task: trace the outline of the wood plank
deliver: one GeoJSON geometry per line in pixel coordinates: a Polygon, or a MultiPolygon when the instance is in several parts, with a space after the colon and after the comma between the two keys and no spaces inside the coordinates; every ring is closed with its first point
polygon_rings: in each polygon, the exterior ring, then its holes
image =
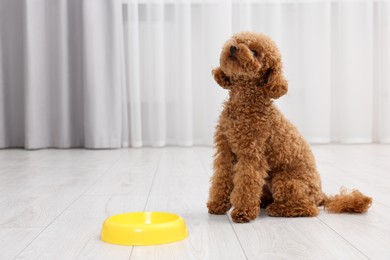
{"type": "MultiPolygon", "coordinates": [[[[0,212],[0,227],[45,227],[57,217],[67,207],[84,192],[101,176],[112,166],[115,161],[119,159],[122,152],[115,150],[96,152],[89,152],[77,150],[59,150],[40,152],[38,157],[31,157],[23,164],[4,174],[0,178],[0,212]],[[92,166],[92,162],[106,157],[105,163],[96,163],[92,166]]],[[[25,153],[17,153],[20,155],[25,156],[25,153]]]]}
{"type": "MultiPolygon", "coordinates": [[[[386,205],[390,206],[390,184],[386,180],[382,181],[378,179],[374,180],[371,176],[364,175],[356,173],[357,172],[352,165],[350,170],[342,170],[336,166],[328,164],[319,164],[318,168],[321,173],[323,181],[327,180],[335,183],[338,188],[337,193],[341,187],[345,187],[349,189],[357,189],[369,196],[373,197],[374,200],[386,205]]],[[[323,188],[324,192],[328,194],[334,194],[325,188],[323,188]]]]}
{"type": "Polygon", "coordinates": [[[366,257],[353,247],[340,236],[316,218],[273,218],[266,216],[264,211],[262,211],[263,216],[250,223],[244,224],[233,224],[236,233],[249,259],[331,259],[366,259],[366,257]]]}
{"type": "Polygon", "coordinates": [[[322,221],[365,255],[372,259],[390,259],[390,251],[388,247],[390,243],[390,199],[390,176],[386,170],[390,157],[389,146],[377,145],[365,145],[351,146],[333,145],[331,146],[319,146],[314,148],[318,162],[319,169],[323,178],[323,189],[326,193],[333,194],[338,193],[341,186],[345,186],[351,189],[356,188],[360,190],[364,193],[373,197],[374,201],[373,205],[367,213],[363,214],[321,214],[318,218],[322,221]]]}
{"type": "Polygon", "coordinates": [[[142,209],[144,203],[135,201],[133,197],[123,196],[84,196],[78,200],[47,228],[26,248],[18,255],[16,259],[108,259],[128,259],[131,251],[131,247],[108,244],[100,240],[101,227],[104,220],[109,216],[128,211],[137,211],[142,209]]]}
{"type": "Polygon", "coordinates": [[[0,228],[0,259],[6,260],[8,259],[12,259],[32,241],[33,241],[43,228],[0,228]]]}
{"type": "Polygon", "coordinates": [[[62,155],[61,150],[38,152],[13,151],[9,154],[0,152],[0,160],[11,162],[4,171],[0,171],[0,249],[0,259],[11,259],[27,246],[17,258],[24,259],[129,259],[130,255],[132,259],[246,259],[257,259],[265,257],[273,259],[287,258],[312,259],[367,259],[389,259],[390,229],[390,207],[386,206],[388,202],[388,167],[390,146],[377,145],[361,146],[327,145],[313,147],[323,179],[324,192],[337,193],[340,186],[355,187],[374,197],[374,205],[367,214],[357,215],[320,213],[318,218],[285,219],[267,217],[264,213],[251,224],[234,224],[227,216],[208,216],[205,205],[208,193],[209,178],[212,173],[212,158],[213,150],[209,147],[153,149],[149,148],[116,150],[112,155],[108,149],[101,154],[68,150],[62,155]],[[112,245],[101,242],[99,238],[101,225],[104,219],[110,215],[131,211],[145,210],[176,212],[185,219],[191,235],[184,241],[160,246],[142,247],[129,247],[112,245]],[[1,197],[3,191],[13,192],[14,199],[1,197]],[[8,214],[9,208],[14,213],[8,214]]]}
{"type": "Polygon", "coordinates": [[[15,171],[15,176],[10,178],[0,185],[5,187],[1,189],[1,193],[8,195],[0,201],[0,227],[45,227],[69,205],[91,186],[103,172],[98,172],[92,169],[73,169],[70,171],[62,168],[44,167],[31,168],[15,171]]]}
{"type": "Polygon", "coordinates": [[[109,216],[126,212],[143,210],[149,193],[162,150],[160,149],[128,149],[123,151],[123,157],[78,200],[57,219],[30,245],[18,256],[18,259],[56,259],[56,256],[61,255],[65,259],[128,259],[132,248],[133,247],[113,245],[100,241],[100,232],[103,221],[109,216]],[[123,185],[124,181],[132,183],[134,179],[137,186],[136,190],[132,185],[123,185]],[[63,236],[58,244],[58,234],[63,236]],[[126,196],[122,195],[117,194],[126,194],[126,196]],[[103,188],[107,186],[110,188],[103,188]]]}
{"type": "Polygon", "coordinates": [[[25,196],[41,194],[48,194],[61,189],[66,189],[68,184],[72,190],[81,185],[89,185],[111,167],[120,157],[122,153],[118,150],[113,150],[89,153],[75,149],[73,150],[56,150],[52,151],[46,150],[20,152],[16,153],[12,150],[11,155],[4,157],[17,161],[17,157],[24,163],[17,163],[6,171],[0,172],[0,202],[6,199],[14,199],[16,195],[25,196]]]}
{"type": "Polygon", "coordinates": [[[25,151],[32,153],[37,153],[41,154],[41,159],[35,158],[26,160],[24,164],[29,167],[35,166],[48,167],[52,167],[69,169],[78,168],[88,168],[98,170],[106,170],[116,161],[121,157],[125,150],[115,149],[98,150],[78,149],[44,149],[46,150],[32,151],[25,151]]]}
{"type": "Polygon", "coordinates": [[[208,175],[210,177],[211,177],[213,173],[213,168],[212,170],[213,164],[214,147],[199,146],[194,148],[197,152],[198,154],[204,169],[208,175]]]}
{"type": "MultiPolygon", "coordinates": [[[[353,148],[354,146],[343,147],[325,146],[318,146],[313,149],[316,155],[318,164],[318,168],[323,179],[330,180],[337,183],[340,187],[344,186],[351,189],[355,188],[372,197],[377,201],[389,206],[390,206],[390,178],[389,171],[390,167],[385,166],[390,159],[390,154],[387,156],[380,156],[373,155],[372,145],[368,146],[360,146],[354,149],[353,148]],[[375,160],[371,156],[375,156],[375,160]],[[361,152],[354,152],[355,150],[361,152]]],[[[324,189],[325,193],[329,193],[328,191],[324,189]]]]}
{"type": "Polygon", "coordinates": [[[9,168],[16,167],[21,165],[29,161],[34,161],[34,160],[38,161],[43,158],[44,158],[47,153],[42,150],[33,151],[29,151],[21,149],[0,149],[0,178],[3,173],[3,172],[9,168]]]}
{"type": "Polygon", "coordinates": [[[163,150],[154,148],[144,148],[142,149],[132,149],[124,150],[123,158],[110,169],[110,173],[104,176],[88,190],[87,195],[119,195],[134,194],[146,196],[148,195],[150,186],[144,186],[146,182],[150,181],[150,185],[152,181],[163,150]]]}
{"type": "Polygon", "coordinates": [[[146,211],[166,211],[178,214],[183,217],[186,222],[189,232],[189,237],[182,241],[165,245],[145,247],[134,247],[131,257],[131,259],[244,259],[246,258],[234,233],[230,223],[226,216],[212,216],[207,213],[206,203],[208,190],[208,174],[204,171],[203,166],[195,149],[175,148],[165,148],[152,189],[146,207],[146,211]]]}
{"type": "MultiPolygon", "coordinates": [[[[75,149],[53,149],[33,150],[11,149],[7,149],[5,150],[0,150],[0,163],[1,167],[8,166],[16,167],[24,165],[26,168],[35,166],[64,168],[68,169],[86,167],[84,168],[102,169],[106,169],[112,165],[112,163],[120,157],[123,151],[121,150],[97,150],[75,149]]],[[[0,174],[1,179],[2,174],[0,174]]]]}
{"type": "Polygon", "coordinates": [[[368,149],[372,146],[350,146],[332,147],[326,148],[326,146],[314,146],[313,149],[318,163],[328,163],[342,170],[348,171],[352,169],[355,171],[353,176],[359,176],[369,174],[371,177],[374,172],[377,178],[385,179],[390,177],[388,175],[388,170],[390,167],[389,158],[390,160],[390,154],[387,156],[382,155],[381,157],[376,155],[368,149]]]}
{"type": "MultiPolygon", "coordinates": [[[[390,259],[390,251],[389,247],[390,241],[390,207],[374,202],[372,206],[366,214],[321,214],[319,217],[320,220],[335,231],[352,245],[368,257],[372,259],[390,259]]],[[[332,193],[336,193],[339,189],[338,184],[324,179],[324,188],[332,193]]]]}
{"type": "MultiPolygon", "coordinates": [[[[233,227],[244,250],[249,259],[257,259],[261,258],[274,259],[281,259],[285,258],[298,259],[344,259],[348,258],[359,259],[365,259],[364,255],[350,245],[342,238],[316,218],[272,218],[266,215],[263,209],[261,215],[254,222],[243,224],[239,224],[233,223],[233,227]]],[[[203,156],[203,163],[210,166],[212,162],[212,148],[198,148],[203,156]]]]}

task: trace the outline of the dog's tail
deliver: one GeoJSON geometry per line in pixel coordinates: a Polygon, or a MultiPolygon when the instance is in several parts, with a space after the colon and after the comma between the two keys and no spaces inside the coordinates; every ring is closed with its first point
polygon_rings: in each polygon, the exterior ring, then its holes
{"type": "Polygon", "coordinates": [[[332,196],[328,196],[325,194],[323,194],[323,199],[319,206],[323,205],[325,210],[334,213],[361,213],[366,212],[370,207],[372,203],[372,198],[367,196],[363,194],[357,190],[353,190],[352,192],[348,193],[346,188],[341,188],[339,194],[332,196]]]}

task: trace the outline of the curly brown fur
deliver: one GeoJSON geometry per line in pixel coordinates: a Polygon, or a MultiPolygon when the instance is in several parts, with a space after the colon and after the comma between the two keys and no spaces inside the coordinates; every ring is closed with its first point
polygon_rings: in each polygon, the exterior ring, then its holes
{"type": "Polygon", "coordinates": [[[297,130],[280,112],[272,101],[287,93],[288,85],[283,75],[281,57],[278,49],[270,38],[262,34],[244,32],[235,35],[225,43],[220,58],[220,66],[212,71],[214,78],[219,85],[229,90],[229,98],[225,103],[216,128],[214,139],[216,150],[214,161],[214,173],[212,178],[209,199],[207,204],[210,214],[224,214],[233,206],[231,215],[234,222],[247,222],[256,218],[259,213],[260,207],[266,207],[267,214],[271,216],[291,217],[314,216],[318,214],[318,206],[323,204],[327,210],[338,213],[345,212],[365,212],[371,204],[371,199],[355,190],[350,196],[343,193],[334,197],[327,197],[321,190],[321,180],[316,168],[315,160],[308,144],[297,130]]]}
{"type": "Polygon", "coordinates": [[[324,202],[324,207],[327,211],[335,213],[360,213],[367,212],[368,208],[372,205],[372,198],[366,196],[359,191],[354,189],[349,195],[345,188],[340,190],[340,194],[333,196],[327,197],[324,202]]]}

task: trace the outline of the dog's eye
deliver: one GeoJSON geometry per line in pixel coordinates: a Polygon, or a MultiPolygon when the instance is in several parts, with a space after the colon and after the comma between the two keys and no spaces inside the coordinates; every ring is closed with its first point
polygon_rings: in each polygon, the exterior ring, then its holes
{"type": "Polygon", "coordinates": [[[251,50],[251,51],[256,58],[258,54],[256,50],[251,50]]]}

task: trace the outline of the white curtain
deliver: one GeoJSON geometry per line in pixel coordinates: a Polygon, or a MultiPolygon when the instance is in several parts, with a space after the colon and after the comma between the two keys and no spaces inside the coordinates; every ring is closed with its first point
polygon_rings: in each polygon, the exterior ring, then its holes
{"type": "Polygon", "coordinates": [[[0,51],[1,55],[0,86],[0,147],[24,147],[29,148],[82,146],[92,148],[121,147],[121,95],[122,77],[121,70],[123,53],[122,18],[122,11],[120,2],[101,0],[0,0],[0,51]]]}
{"type": "Polygon", "coordinates": [[[343,142],[348,143],[390,142],[390,2],[377,0],[319,0],[307,1],[303,0],[197,1],[143,1],[129,0],[124,8],[127,72],[128,105],[130,113],[128,117],[130,138],[129,143],[134,145],[195,144],[211,144],[213,129],[220,111],[220,105],[228,94],[214,83],[210,73],[212,67],[218,66],[218,59],[222,44],[232,33],[247,30],[265,33],[273,37],[280,47],[284,60],[286,77],[289,81],[289,94],[276,102],[292,122],[296,124],[309,141],[315,143],[343,142]]]}
{"type": "Polygon", "coordinates": [[[211,69],[217,66],[221,46],[232,33],[244,30],[263,32],[274,38],[282,51],[286,77],[289,81],[289,93],[276,102],[290,120],[295,123],[309,141],[323,143],[334,142],[357,143],[371,142],[390,143],[390,2],[382,0],[271,0],[231,1],[217,0],[1,0],[0,7],[0,147],[22,146],[28,148],[85,146],[91,148],[112,148],[149,145],[153,146],[211,144],[213,132],[223,100],[227,97],[227,92],[216,85],[211,76],[211,69]]]}

